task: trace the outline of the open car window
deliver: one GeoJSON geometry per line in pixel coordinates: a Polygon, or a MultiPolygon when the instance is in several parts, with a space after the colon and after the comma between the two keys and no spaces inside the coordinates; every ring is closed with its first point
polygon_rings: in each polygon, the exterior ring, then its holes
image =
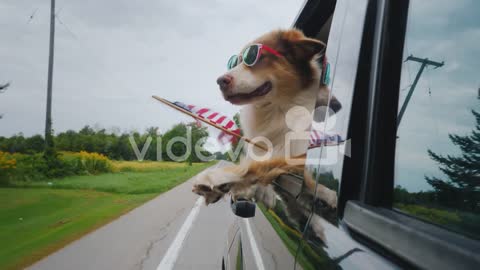
{"type": "Polygon", "coordinates": [[[300,254],[307,258],[311,265],[327,267],[358,266],[363,267],[362,259],[370,261],[370,265],[376,265],[381,268],[385,268],[384,263],[364,253],[361,260],[350,261],[352,257],[365,250],[338,232],[338,219],[336,209],[338,192],[342,175],[343,160],[349,156],[351,139],[347,137],[355,81],[360,53],[361,44],[368,1],[354,1],[344,0],[337,1],[332,23],[326,55],[329,68],[324,82],[330,91],[330,102],[337,102],[341,104],[341,109],[335,112],[331,109],[325,114],[325,108],[317,108],[311,137],[316,139],[307,152],[306,178],[310,177],[314,182],[315,197],[310,206],[313,210],[308,223],[304,230],[305,240],[302,244],[300,254]]]}

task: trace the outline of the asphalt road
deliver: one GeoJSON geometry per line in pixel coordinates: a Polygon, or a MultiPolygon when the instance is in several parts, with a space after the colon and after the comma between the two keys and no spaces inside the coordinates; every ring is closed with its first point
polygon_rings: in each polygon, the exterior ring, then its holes
{"type": "MultiPolygon", "coordinates": [[[[191,192],[192,185],[191,180],[161,195],[97,230],[72,243],[29,267],[28,269],[54,270],[59,269],[79,270],[92,269],[137,269],[156,270],[173,242],[177,242],[180,229],[191,212],[199,197],[191,192]]],[[[235,217],[229,209],[229,205],[225,200],[207,207],[202,203],[198,209],[198,213],[177,254],[173,269],[221,269],[221,259],[225,248],[229,224],[233,222],[235,217]]],[[[216,166],[224,166],[226,163],[220,163],[216,166]]]]}

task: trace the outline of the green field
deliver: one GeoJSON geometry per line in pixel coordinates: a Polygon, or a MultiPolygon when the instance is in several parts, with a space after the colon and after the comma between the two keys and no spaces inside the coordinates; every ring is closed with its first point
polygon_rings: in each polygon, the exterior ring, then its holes
{"type": "Polygon", "coordinates": [[[426,206],[415,204],[405,204],[397,203],[393,206],[400,211],[418,218],[446,228],[464,235],[474,239],[480,240],[480,215],[470,212],[461,211],[454,209],[428,207],[426,206]]]}
{"type": "Polygon", "coordinates": [[[190,178],[202,170],[212,165],[212,163],[187,165],[183,164],[161,163],[152,163],[148,166],[142,163],[133,162],[121,164],[120,172],[89,176],[75,176],[42,182],[14,183],[13,187],[5,188],[0,188],[0,241],[2,245],[0,252],[0,269],[17,269],[22,268],[36,261],[89,232],[101,226],[190,178]]]}

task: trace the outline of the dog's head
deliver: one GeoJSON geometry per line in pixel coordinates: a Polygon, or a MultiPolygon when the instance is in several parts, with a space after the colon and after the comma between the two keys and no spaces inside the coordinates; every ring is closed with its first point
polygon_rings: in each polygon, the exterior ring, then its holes
{"type": "Polygon", "coordinates": [[[251,103],[279,102],[294,97],[301,90],[319,86],[319,68],[315,61],[316,57],[325,50],[325,44],[317,40],[305,37],[302,32],[295,30],[276,30],[262,36],[250,43],[242,49],[238,57],[238,64],[222,76],[218,78],[217,82],[225,99],[233,104],[239,105],[251,103]],[[266,45],[268,48],[262,51],[257,61],[253,66],[248,66],[242,62],[242,53],[253,44],[259,44],[266,45]]]}

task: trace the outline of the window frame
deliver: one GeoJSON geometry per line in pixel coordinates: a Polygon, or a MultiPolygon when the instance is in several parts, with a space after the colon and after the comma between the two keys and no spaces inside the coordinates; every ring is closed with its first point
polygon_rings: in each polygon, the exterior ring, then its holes
{"type": "Polygon", "coordinates": [[[319,31],[319,26],[323,25],[327,22],[329,18],[334,12],[336,4],[336,0],[324,0],[320,1],[305,1],[304,5],[294,21],[293,27],[295,28],[302,29],[302,31],[306,36],[314,38],[319,31]]]}
{"type": "Polygon", "coordinates": [[[362,43],[362,48],[355,85],[348,135],[352,140],[352,158],[345,158],[340,187],[338,207],[340,222],[353,237],[385,256],[402,265],[431,269],[449,269],[453,268],[472,269],[480,264],[480,256],[474,256],[480,252],[480,242],[442,228],[438,226],[392,210],[393,200],[396,136],[400,81],[402,67],[409,1],[379,0],[370,0],[362,43]]]}

